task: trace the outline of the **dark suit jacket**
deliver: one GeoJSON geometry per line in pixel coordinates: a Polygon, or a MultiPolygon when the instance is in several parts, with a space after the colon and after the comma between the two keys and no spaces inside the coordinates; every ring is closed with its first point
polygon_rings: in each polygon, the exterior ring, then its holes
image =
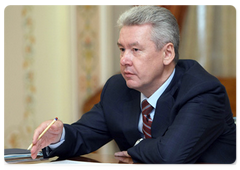
{"type": "Polygon", "coordinates": [[[120,150],[127,150],[135,162],[154,163],[233,163],[236,158],[236,126],[233,120],[228,97],[224,87],[217,79],[208,73],[196,62],[192,60],[179,60],[177,65],[175,74],[170,84],[158,100],[152,125],[152,139],[145,139],[135,146],[134,145],[137,140],[141,138],[141,134],[138,130],[138,124],[140,113],[140,92],[128,88],[125,81],[121,75],[116,75],[110,78],[105,85],[101,97],[101,101],[97,104],[77,122],[71,125],[64,124],[66,132],[66,139],[64,143],[56,149],[50,152],[47,156],[59,156],[65,158],[89,153],[99,148],[114,138],[120,150]]]}

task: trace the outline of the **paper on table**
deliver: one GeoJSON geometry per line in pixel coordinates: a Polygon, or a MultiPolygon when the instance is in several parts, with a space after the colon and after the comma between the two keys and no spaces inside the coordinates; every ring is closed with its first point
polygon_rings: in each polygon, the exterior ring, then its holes
{"type": "Polygon", "coordinates": [[[66,160],[62,160],[64,161],[60,161],[48,162],[42,163],[32,164],[35,165],[99,165],[97,166],[102,165],[133,165],[131,164],[124,164],[110,163],[106,163],[90,162],[76,161],[66,160]]]}
{"type": "Polygon", "coordinates": [[[30,158],[16,159],[5,159],[6,163],[13,164],[28,163],[28,164],[31,163],[40,163],[41,161],[48,160],[43,158],[44,157],[40,157],[35,159],[30,158]]]}
{"type": "MultiPolygon", "coordinates": [[[[30,158],[31,156],[31,152],[25,149],[11,148],[13,149],[4,149],[4,158],[5,160],[9,159],[22,158],[30,158]]],[[[38,156],[42,156],[42,153],[40,152],[39,151],[38,156]]]]}
{"type": "Polygon", "coordinates": [[[4,155],[17,154],[30,154],[31,152],[29,150],[16,148],[10,148],[8,149],[4,149],[4,155]]]}

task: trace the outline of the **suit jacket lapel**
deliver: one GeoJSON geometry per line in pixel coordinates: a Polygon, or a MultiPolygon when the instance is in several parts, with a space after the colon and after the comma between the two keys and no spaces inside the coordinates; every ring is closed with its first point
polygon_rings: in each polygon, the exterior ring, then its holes
{"type": "Polygon", "coordinates": [[[160,136],[164,135],[165,132],[170,125],[170,115],[169,115],[174,102],[173,97],[169,95],[162,98],[160,98],[157,103],[157,108],[156,106],[155,114],[152,125],[151,129],[152,137],[152,138],[156,138],[160,136]]]}
{"type": "Polygon", "coordinates": [[[176,94],[178,93],[178,89],[181,83],[181,81],[180,81],[183,74],[184,70],[178,66],[176,66],[176,70],[173,79],[167,88],[162,95],[158,100],[156,107],[155,114],[151,129],[152,131],[152,137],[154,138],[164,135],[164,134],[169,126],[171,125],[172,121],[171,108],[172,110],[175,100],[176,94]]]}
{"type": "Polygon", "coordinates": [[[138,126],[140,113],[141,112],[140,105],[140,93],[134,90],[131,90],[131,94],[132,96],[131,100],[127,101],[123,106],[123,116],[124,116],[123,120],[124,120],[123,124],[125,125],[123,129],[123,132],[130,145],[133,146],[137,140],[141,138],[141,134],[138,130],[138,126]]]}

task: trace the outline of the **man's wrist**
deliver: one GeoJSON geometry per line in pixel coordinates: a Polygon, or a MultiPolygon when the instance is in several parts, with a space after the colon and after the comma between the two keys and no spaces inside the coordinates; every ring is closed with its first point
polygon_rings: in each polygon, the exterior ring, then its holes
{"type": "Polygon", "coordinates": [[[59,142],[51,144],[49,146],[52,150],[55,149],[61,145],[65,140],[65,129],[63,126],[63,129],[61,137],[59,141],[59,142]]]}

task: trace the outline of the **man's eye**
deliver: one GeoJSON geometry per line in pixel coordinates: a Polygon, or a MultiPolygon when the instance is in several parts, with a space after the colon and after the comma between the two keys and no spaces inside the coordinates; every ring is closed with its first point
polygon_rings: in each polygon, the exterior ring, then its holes
{"type": "Polygon", "coordinates": [[[121,52],[124,52],[126,50],[123,48],[119,48],[121,52]]]}
{"type": "Polygon", "coordinates": [[[139,51],[140,50],[136,48],[132,49],[135,51],[139,51]]]}

